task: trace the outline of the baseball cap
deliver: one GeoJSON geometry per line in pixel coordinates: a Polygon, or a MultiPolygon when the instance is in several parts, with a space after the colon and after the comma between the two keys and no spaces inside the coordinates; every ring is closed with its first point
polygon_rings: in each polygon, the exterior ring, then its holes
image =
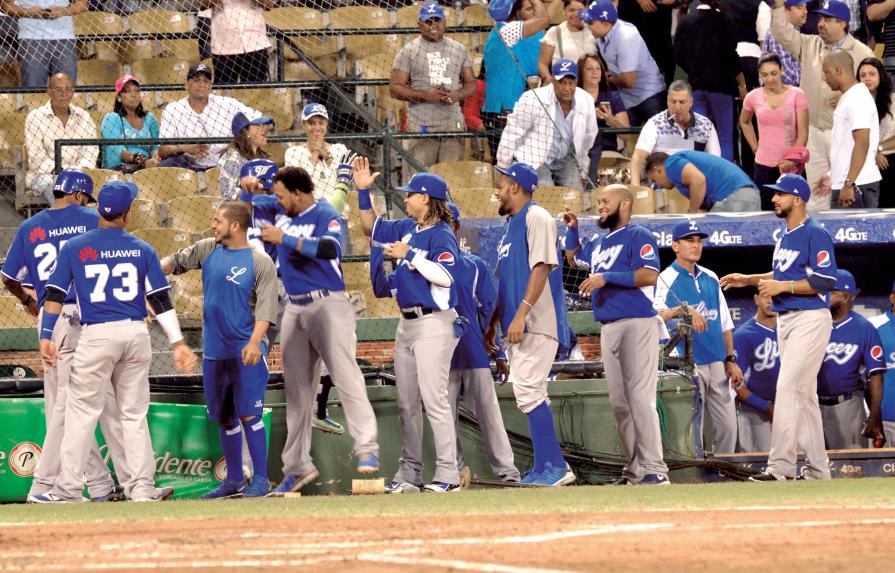
{"type": "Polygon", "coordinates": [[[97,202],[92,194],[94,187],[92,178],[84,172],[78,169],[64,169],[57,177],[54,184],[54,191],[59,191],[66,194],[73,194],[77,192],[82,192],[87,196],[90,202],[97,202]]]}
{"type": "Polygon", "coordinates": [[[784,5],[787,6],[793,6],[805,4],[809,3],[812,0],[785,0],[784,5]]]}
{"type": "Polygon", "coordinates": [[[579,15],[586,24],[595,21],[601,21],[615,24],[618,19],[618,12],[614,5],[608,0],[595,0],[584,10],[579,11],[579,15]]]}
{"type": "Polygon", "coordinates": [[[579,71],[576,63],[569,59],[562,58],[554,62],[551,69],[551,75],[557,80],[567,77],[572,77],[577,79],[579,71]]]}
{"type": "Polygon", "coordinates": [[[459,224],[461,221],[461,216],[459,208],[455,203],[448,203],[448,208],[449,208],[456,223],[459,224]]]}
{"type": "Polygon", "coordinates": [[[191,65],[188,71],[187,79],[192,79],[200,74],[204,74],[209,80],[213,80],[213,74],[210,68],[202,62],[191,65]]]}
{"type": "Polygon", "coordinates": [[[413,175],[409,182],[405,186],[397,187],[396,190],[403,193],[420,193],[428,195],[433,198],[443,200],[447,200],[447,193],[448,189],[446,181],[441,177],[432,173],[421,172],[413,175]]]}
{"type": "Polygon", "coordinates": [[[693,236],[698,236],[702,238],[708,237],[709,235],[698,227],[697,220],[692,220],[683,221],[675,225],[672,231],[672,240],[677,241],[686,237],[693,236]]]}
{"type": "Polygon", "coordinates": [[[327,110],[325,106],[321,104],[317,103],[309,103],[303,108],[302,113],[302,121],[306,121],[315,116],[320,116],[328,120],[329,118],[327,110]]]}
{"type": "Polygon", "coordinates": [[[105,184],[100,190],[98,196],[98,209],[101,215],[108,219],[113,219],[126,212],[130,207],[133,201],[137,196],[139,191],[136,185],[130,182],[124,181],[112,181],[105,184]]]}
{"type": "Polygon", "coordinates": [[[848,270],[842,269],[837,269],[836,282],[833,290],[849,292],[849,293],[856,294],[857,290],[855,278],[848,270]]]}
{"type": "Polygon", "coordinates": [[[134,75],[126,74],[117,79],[114,85],[116,95],[120,93],[128,82],[135,82],[139,88],[140,82],[134,75]]]}
{"type": "Polygon", "coordinates": [[[806,180],[801,176],[796,174],[784,174],[779,177],[775,185],[765,185],[765,188],[779,192],[794,195],[799,197],[806,202],[810,199],[811,191],[810,186],[806,180]]]}
{"type": "Polygon", "coordinates": [[[814,11],[815,13],[826,16],[839,19],[849,23],[851,15],[851,10],[847,4],[838,0],[826,0],[820,8],[814,11]]]}
{"type": "Polygon", "coordinates": [[[487,9],[490,16],[496,22],[503,22],[509,18],[516,0],[492,0],[488,2],[487,9]]]}
{"type": "Polygon", "coordinates": [[[262,184],[264,190],[270,190],[273,184],[273,177],[278,172],[278,168],[277,164],[270,160],[266,159],[256,159],[246,162],[243,166],[240,172],[240,179],[244,177],[251,176],[257,178],[262,184]]]}
{"type": "Polygon", "coordinates": [[[446,17],[444,10],[441,5],[436,2],[425,2],[420,6],[418,19],[422,22],[438,18],[439,19],[444,20],[446,17]]]}
{"type": "Polygon", "coordinates": [[[231,129],[234,137],[240,133],[244,129],[250,125],[272,125],[275,121],[269,116],[261,116],[253,120],[249,120],[243,112],[237,112],[234,116],[231,123],[231,129]]]}
{"type": "Polygon", "coordinates": [[[521,162],[517,162],[504,169],[496,166],[497,171],[511,178],[524,189],[530,193],[534,192],[538,183],[538,176],[536,172],[530,165],[521,162]]]}

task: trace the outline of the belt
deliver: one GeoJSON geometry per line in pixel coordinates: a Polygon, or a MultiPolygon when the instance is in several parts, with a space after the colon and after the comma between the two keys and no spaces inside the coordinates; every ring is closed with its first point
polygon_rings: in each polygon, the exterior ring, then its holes
{"type": "Polygon", "coordinates": [[[402,308],[401,311],[403,317],[410,320],[420,318],[426,315],[428,315],[438,311],[437,310],[423,307],[416,306],[418,307],[402,308]]]}
{"type": "Polygon", "coordinates": [[[291,303],[302,306],[309,304],[317,300],[330,296],[333,292],[326,289],[321,289],[312,291],[295,295],[288,295],[288,298],[291,303]]]}
{"type": "Polygon", "coordinates": [[[857,394],[853,392],[847,392],[837,396],[818,396],[818,401],[820,405],[829,406],[833,406],[838,404],[849,400],[856,396],[857,394]]]}

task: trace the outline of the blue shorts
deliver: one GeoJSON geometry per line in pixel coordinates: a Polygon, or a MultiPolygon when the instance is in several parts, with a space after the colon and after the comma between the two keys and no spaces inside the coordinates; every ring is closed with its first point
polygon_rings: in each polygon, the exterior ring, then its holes
{"type": "Polygon", "coordinates": [[[264,397],[269,377],[266,356],[253,366],[244,365],[241,358],[221,359],[203,359],[203,382],[209,420],[220,422],[233,420],[238,417],[262,415],[264,397]]]}

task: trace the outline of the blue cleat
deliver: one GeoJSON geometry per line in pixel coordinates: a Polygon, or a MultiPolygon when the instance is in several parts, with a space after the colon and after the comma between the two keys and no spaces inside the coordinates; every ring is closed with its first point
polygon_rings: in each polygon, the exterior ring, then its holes
{"type": "Polygon", "coordinates": [[[671,483],[667,477],[657,474],[646,474],[638,484],[639,485],[667,486],[671,483]]]}
{"type": "Polygon", "coordinates": [[[319,470],[313,469],[305,474],[289,474],[285,476],[283,480],[273,491],[268,494],[269,497],[282,497],[287,493],[296,492],[312,482],[319,477],[319,470]]]}
{"type": "Polygon", "coordinates": [[[328,417],[321,419],[314,416],[312,419],[312,428],[326,433],[330,433],[336,435],[343,435],[346,429],[342,425],[328,417]]]}
{"type": "Polygon", "coordinates": [[[252,478],[248,486],[242,491],[243,497],[247,498],[266,497],[271,491],[270,481],[265,477],[254,475],[252,478]]]}
{"type": "Polygon", "coordinates": [[[202,500],[227,499],[241,497],[246,489],[246,484],[244,480],[236,480],[224,479],[217,487],[201,496],[202,500]]]}
{"type": "Polygon", "coordinates": [[[529,483],[532,485],[555,487],[568,485],[574,483],[576,478],[570,467],[566,463],[565,467],[559,467],[555,466],[549,462],[546,462],[542,471],[529,483]]]}
{"type": "Polygon", "coordinates": [[[89,502],[88,498],[81,497],[80,499],[71,499],[63,498],[55,494],[51,491],[50,491],[43,494],[30,496],[27,497],[27,502],[33,504],[63,504],[72,503],[89,502]]]}
{"type": "Polygon", "coordinates": [[[533,468],[526,473],[521,479],[520,483],[524,484],[529,485],[533,484],[538,478],[540,472],[533,468]]]}
{"type": "Polygon", "coordinates": [[[110,492],[104,495],[100,496],[93,497],[89,500],[92,502],[114,502],[127,500],[126,499],[123,489],[119,486],[115,485],[110,492]]]}
{"type": "Polygon", "coordinates": [[[380,470],[378,459],[375,455],[369,453],[357,455],[357,473],[364,474],[376,473],[380,470]]]}

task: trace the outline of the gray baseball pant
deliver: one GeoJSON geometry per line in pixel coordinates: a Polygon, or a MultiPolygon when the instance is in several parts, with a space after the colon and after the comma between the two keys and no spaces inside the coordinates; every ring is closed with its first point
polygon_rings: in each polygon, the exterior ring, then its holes
{"type": "Polygon", "coordinates": [[[740,403],[737,415],[739,439],[739,452],[767,452],[770,448],[771,440],[772,422],[765,412],[761,412],[747,404],[740,403]]]}
{"type": "Polygon", "coordinates": [[[519,471],[514,464],[514,456],[502,418],[490,369],[486,368],[450,370],[448,392],[455,426],[457,430],[457,467],[459,471],[464,465],[462,447],[459,437],[458,415],[460,396],[477,419],[493,475],[502,480],[518,481],[522,478],[519,471]]]}
{"type": "Polygon", "coordinates": [[[889,421],[883,420],[883,427],[884,433],[886,440],[886,447],[893,447],[893,444],[895,444],[895,421],[889,421]]]}
{"type": "Polygon", "coordinates": [[[456,432],[448,394],[448,386],[451,358],[458,341],[454,334],[453,323],[457,316],[456,310],[439,311],[414,319],[400,318],[396,335],[394,365],[395,369],[397,398],[402,439],[402,453],[394,480],[418,484],[423,482],[422,442],[423,434],[422,406],[424,406],[434,438],[436,454],[436,468],[433,481],[459,485],[459,472],[457,468],[456,432]]]}
{"type": "Polygon", "coordinates": [[[823,427],[817,395],[817,375],[826,352],[832,327],[832,320],[829,308],[785,312],[778,317],[778,344],[781,365],[778,378],[770,447],[767,470],[775,475],[796,478],[797,447],[803,447],[807,456],[807,464],[803,471],[804,476],[815,479],[831,479],[829,462],[824,445],[823,427]]]}
{"type": "MultiPolygon", "coordinates": [[[[725,371],[723,362],[714,362],[704,365],[697,365],[697,378],[701,395],[703,411],[700,419],[704,421],[704,416],[706,409],[711,417],[714,434],[713,436],[712,449],[715,453],[732,453],[736,450],[737,436],[737,418],[735,404],[735,400],[731,395],[729,381],[725,371]]],[[[698,430],[700,438],[705,435],[701,426],[698,430]]]]}
{"type": "Polygon", "coordinates": [[[345,415],[349,433],[354,438],[354,455],[371,454],[378,456],[377,425],[374,412],[367,395],[364,377],[356,361],[356,321],[353,308],[343,292],[336,292],[305,305],[287,304],[283,317],[281,340],[286,399],[287,437],[282,456],[284,474],[304,475],[315,469],[311,456],[311,417],[319,385],[321,365],[325,363],[338,390],[345,415]]]}
{"type": "Polygon", "coordinates": [[[84,326],[73,359],[65,417],[65,431],[61,445],[61,472],[52,491],[61,498],[79,500],[83,487],[83,476],[91,443],[97,422],[103,410],[110,383],[114,390],[120,415],[126,463],[131,475],[130,480],[122,484],[128,499],[141,499],[156,495],[157,491],[154,485],[155,463],[147,420],[150,399],[148,377],[152,352],[148,328],[143,321],[123,320],[84,326]]]}
{"type": "Polygon", "coordinates": [[[660,427],[656,403],[658,379],[658,356],[660,324],[656,317],[623,319],[601,325],[601,340],[602,356],[608,387],[610,403],[617,422],[621,442],[629,460],[623,470],[623,477],[636,484],[648,473],[667,477],[668,469],[664,462],[660,427]]]}
{"type": "Polygon", "coordinates": [[[860,449],[868,447],[868,439],[861,436],[861,430],[866,418],[866,414],[864,406],[864,392],[856,392],[852,398],[832,406],[820,405],[820,410],[825,440],[827,449],[860,449]]]}

